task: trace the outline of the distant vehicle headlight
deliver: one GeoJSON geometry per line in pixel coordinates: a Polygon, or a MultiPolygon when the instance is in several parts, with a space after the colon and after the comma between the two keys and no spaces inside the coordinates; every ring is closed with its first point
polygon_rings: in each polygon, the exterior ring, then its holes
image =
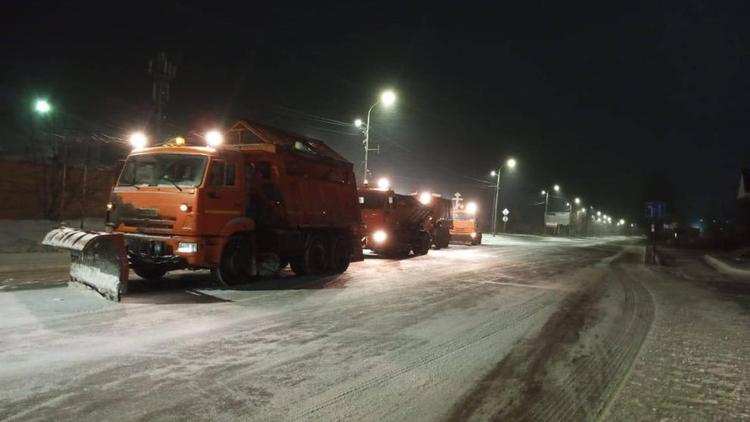
{"type": "Polygon", "coordinates": [[[386,241],[387,237],[387,233],[383,230],[377,230],[372,234],[372,238],[375,243],[382,243],[386,241]]]}
{"type": "Polygon", "coordinates": [[[177,251],[180,253],[196,253],[198,249],[198,245],[197,243],[187,242],[179,242],[178,244],[177,251]]]}

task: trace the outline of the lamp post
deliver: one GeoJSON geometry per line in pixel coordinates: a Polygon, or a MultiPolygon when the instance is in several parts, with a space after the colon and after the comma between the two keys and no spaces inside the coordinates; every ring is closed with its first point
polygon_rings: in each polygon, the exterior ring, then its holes
{"type": "MultiPolygon", "coordinates": [[[[493,236],[496,236],[496,231],[498,215],[499,199],[500,182],[501,176],[501,171],[503,167],[502,165],[496,170],[491,171],[491,176],[496,176],[496,181],[494,201],[493,214],[492,228],[493,236]]],[[[517,163],[514,158],[510,158],[506,161],[505,166],[509,169],[514,169],[517,163]]]]}
{"type": "MultiPolygon", "coordinates": [[[[545,196],[545,204],[543,220],[544,227],[544,231],[546,234],[546,217],[548,213],[549,205],[549,191],[547,190],[543,190],[542,189],[541,194],[545,196]]],[[[560,187],[558,184],[554,184],[552,189],[556,192],[560,192],[560,187]]]]}
{"type": "Polygon", "coordinates": [[[379,98],[369,109],[367,113],[366,124],[360,119],[356,119],[354,123],[356,127],[360,128],[364,125],[363,131],[365,136],[363,143],[364,147],[364,160],[363,181],[364,185],[368,183],[368,151],[375,150],[379,151],[379,148],[373,149],[369,149],[369,135],[371,112],[377,105],[382,103],[384,107],[390,107],[396,101],[396,94],[391,90],[387,90],[382,92],[379,98]]]}

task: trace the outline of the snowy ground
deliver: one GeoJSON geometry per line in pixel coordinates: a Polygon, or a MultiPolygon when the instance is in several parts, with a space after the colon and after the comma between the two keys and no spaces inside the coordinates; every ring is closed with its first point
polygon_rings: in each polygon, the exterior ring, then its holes
{"type": "MultiPolygon", "coordinates": [[[[124,303],[106,302],[88,290],[65,286],[65,258],[57,254],[25,254],[0,256],[0,419],[17,420],[81,419],[316,420],[478,420],[493,419],[580,420],[601,417],[623,420],[672,418],[695,419],[689,408],[665,406],[672,394],[668,388],[650,388],[653,383],[684,386],[694,378],[674,373],[672,369],[715,371],[713,363],[748,380],[748,315],[743,288],[721,292],[711,283],[727,279],[704,266],[644,267],[642,247],[625,238],[571,239],[525,236],[486,237],[483,247],[453,246],[424,256],[398,261],[371,257],[339,276],[320,278],[290,276],[257,282],[231,290],[216,288],[205,273],[179,272],[157,286],[134,281],[124,303]],[[690,359],[694,366],[681,363],[680,345],[699,341],[690,359]],[[688,328],[704,313],[715,318],[702,318],[695,333],[688,328]],[[651,366],[658,369],[657,381],[649,380],[651,366]],[[711,343],[720,361],[711,359],[711,343]],[[690,277],[688,292],[681,277],[690,277]],[[707,294],[714,295],[704,304],[699,300],[707,294]],[[674,288],[683,295],[672,298],[674,288]]],[[[736,378],[722,380],[722,413],[713,413],[713,402],[694,403],[707,409],[698,419],[739,419],[749,412],[747,381],[736,378]]],[[[696,401],[704,391],[684,387],[680,395],[693,394],[696,401]]]]}

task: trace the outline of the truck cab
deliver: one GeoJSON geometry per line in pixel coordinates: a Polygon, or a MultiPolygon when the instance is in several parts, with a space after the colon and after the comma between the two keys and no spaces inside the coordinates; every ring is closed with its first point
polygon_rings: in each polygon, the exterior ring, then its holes
{"type": "Polygon", "coordinates": [[[424,230],[423,226],[430,213],[430,208],[423,206],[414,196],[397,194],[392,189],[378,189],[361,186],[358,190],[358,198],[364,230],[364,236],[362,240],[362,247],[369,249],[378,254],[391,257],[406,257],[411,252],[415,255],[423,255],[428,253],[432,240],[428,232],[424,230]]]}
{"type": "Polygon", "coordinates": [[[109,230],[124,233],[134,272],[146,278],[158,278],[167,271],[185,268],[210,268],[219,264],[224,238],[235,231],[253,231],[256,225],[246,210],[250,208],[249,196],[245,194],[249,187],[243,156],[235,151],[195,146],[163,146],[134,151],[126,160],[107,207],[107,223],[109,230]]]}
{"type": "Polygon", "coordinates": [[[451,230],[450,230],[452,242],[463,243],[474,245],[481,244],[482,238],[482,234],[479,228],[479,223],[477,219],[477,213],[476,206],[472,207],[468,207],[460,206],[453,210],[453,222],[451,230]]]}

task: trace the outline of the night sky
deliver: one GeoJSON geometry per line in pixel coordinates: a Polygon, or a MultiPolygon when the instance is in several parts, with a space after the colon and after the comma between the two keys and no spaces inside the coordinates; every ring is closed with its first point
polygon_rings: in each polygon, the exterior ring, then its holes
{"type": "Polygon", "coordinates": [[[539,190],[558,182],[570,198],[576,196],[615,215],[633,219],[641,213],[643,199],[668,199],[673,211],[690,222],[702,216],[732,216],[740,167],[749,165],[747,104],[750,97],[750,60],[748,55],[750,3],[681,1],[668,7],[659,2],[593,2],[576,6],[568,2],[515,2],[502,5],[476,2],[427,3],[409,8],[401,2],[283,4],[276,2],[247,2],[242,6],[203,2],[144,2],[55,3],[8,1],[1,6],[2,69],[0,73],[0,117],[4,151],[23,141],[33,97],[46,95],[71,123],[100,127],[120,136],[147,125],[152,116],[150,76],[146,72],[147,60],[164,50],[179,66],[166,112],[169,132],[177,134],[229,123],[240,117],[249,117],[327,141],[361,169],[361,135],[347,123],[364,115],[382,88],[393,88],[400,96],[394,109],[374,111],[371,142],[383,150],[370,161],[375,175],[389,175],[401,192],[428,189],[446,194],[458,191],[490,201],[489,171],[507,157],[515,156],[520,166],[503,180],[502,203],[517,210],[539,200],[539,190]]]}

